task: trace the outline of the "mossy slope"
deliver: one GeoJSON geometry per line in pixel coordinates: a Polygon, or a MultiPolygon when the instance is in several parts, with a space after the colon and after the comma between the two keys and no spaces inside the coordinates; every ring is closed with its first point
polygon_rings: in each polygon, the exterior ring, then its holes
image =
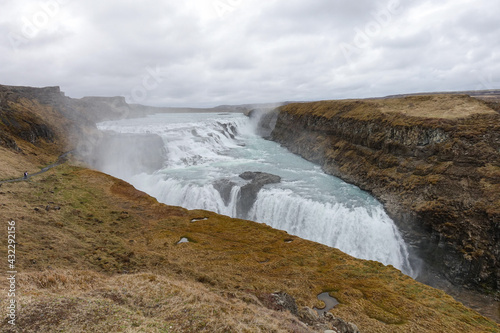
{"type": "MultiPolygon", "coordinates": [[[[17,221],[17,265],[19,273],[19,326],[26,331],[53,332],[63,329],[70,332],[80,331],[83,326],[89,332],[102,330],[160,332],[162,327],[174,327],[169,331],[238,331],[238,326],[243,331],[308,331],[293,316],[266,309],[258,296],[282,290],[293,296],[299,306],[322,306],[316,299],[317,294],[327,290],[342,303],[332,311],[334,315],[355,323],[364,332],[496,332],[498,326],[439,291],[416,282],[395,269],[376,262],[357,260],[335,249],[291,236],[262,224],[234,219],[203,211],[192,211],[164,205],[122,181],[88,169],[63,165],[27,182],[4,185],[0,195],[3,203],[2,218],[17,221]],[[191,242],[175,245],[182,237],[190,238],[191,242]]],[[[7,331],[8,325],[4,320],[3,329],[7,331]]]]}

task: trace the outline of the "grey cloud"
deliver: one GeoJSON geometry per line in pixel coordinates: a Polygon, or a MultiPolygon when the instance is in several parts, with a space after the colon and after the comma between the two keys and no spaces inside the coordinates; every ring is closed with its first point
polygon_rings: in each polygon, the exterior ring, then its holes
{"type": "Polygon", "coordinates": [[[258,2],[254,0],[226,1],[230,9],[220,18],[212,3],[202,0],[185,2],[163,1],[124,2],[91,0],[86,2],[67,1],[36,36],[16,51],[9,44],[9,33],[22,31],[22,17],[32,15],[40,10],[40,2],[32,0],[14,1],[8,0],[2,8],[7,15],[0,18],[0,71],[1,83],[43,86],[58,84],[69,96],[80,97],[86,95],[126,95],[142,84],[149,68],[157,69],[163,79],[149,82],[147,94],[141,102],[153,105],[208,105],[377,96],[402,92],[471,89],[481,86],[495,87],[500,78],[500,47],[497,41],[500,27],[495,16],[500,9],[500,4],[480,0],[460,3],[449,0],[434,4],[423,0],[334,1],[324,0],[303,1],[299,0],[258,2]],[[397,11],[386,15],[391,6],[397,6],[397,11]],[[345,45],[351,48],[346,58],[345,45]]]}

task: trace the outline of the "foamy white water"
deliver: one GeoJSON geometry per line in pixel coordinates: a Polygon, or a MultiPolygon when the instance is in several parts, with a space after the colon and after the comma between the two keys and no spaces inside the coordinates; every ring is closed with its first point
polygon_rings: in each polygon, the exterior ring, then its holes
{"type": "Polygon", "coordinates": [[[119,168],[111,164],[104,167],[103,171],[125,179],[139,189],[155,197],[163,203],[180,206],[190,209],[203,209],[234,217],[245,218],[264,223],[292,234],[336,248],[358,258],[373,260],[392,265],[410,276],[415,275],[409,262],[407,247],[394,223],[385,212],[381,204],[367,193],[334,177],[324,174],[319,167],[289,152],[275,143],[261,138],[255,134],[254,126],[250,119],[241,114],[160,114],[144,118],[105,122],[98,124],[99,129],[125,133],[151,133],[161,135],[168,155],[164,168],[152,174],[124,175],[118,173],[119,168]],[[241,187],[249,182],[239,178],[239,174],[247,171],[259,171],[281,176],[281,183],[267,185],[260,191],[252,208],[245,216],[237,216],[237,207],[241,187]],[[221,179],[234,185],[224,198],[215,186],[221,179]]]}

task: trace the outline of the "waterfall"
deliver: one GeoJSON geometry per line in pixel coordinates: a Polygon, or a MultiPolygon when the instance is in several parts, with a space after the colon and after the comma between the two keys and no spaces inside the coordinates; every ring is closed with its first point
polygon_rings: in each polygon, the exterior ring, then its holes
{"type": "Polygon", "coordinates": [[[351,207],[338,203],[322,203],[296,196],[290,190],[274,189],[269,189],[260,192],[250,214],[250,219],[263,222],[275,228],[284,230],[305,239],[313,240],[326,245],[337,248],[357,258],[375,260],[387,264],[391,264],[399,267],[410,274],[412,270],[407,261],[408,253],[404,242],[398,230],[392,221],[380,206],[358,207],[351,207]]]}
{"type": "MultiPolygon", "coordinates": [[[[373,260],[392,265],[410,276],[415,275],[409,263],[407,247],[394,223],[385,212],[381,204],[367,193],[334,177],[324,174],[319,167],[289,152],[275,143],[263,139],[255,134],[255,125],[243,114],[160,114],[144,118],[98,123],[99,129],[121,133],[155,134],[161,137],[165,145],[166,157],[164,167],[151,174],[145,173],[135,174],[125,179],[137,188],[157,198],[160,202],[192,209],[205,209],[225,215],[262,222],[295,235],[336,248],[358,258],[373,260]],[[263,186],[256,194],[250,210],[243,213],[238,208],[243,189],[250,182],[238,176],[247,171],[265,173],[281,177],[281,182],[263,186]]],[[[111,172],[116,169],[103,167],[103,171],[111,172]]]]}
{"type": "Polygon", "coordinates": [[[230,194],[230,200],[227,205],[222,198],[220,193],[216,190],[212,184],[201,185],[191,184],[183,184],[181,181],[171,178],[164,179],[158,176],[152,176],[145,174],[141,174],[133,177],[129,180],[133,185],[155,197],[158,201],[175,206],[181,206],[188,209],[199,209],[206,210],[229,216],[236,217],[236,205],[238,198],[240,187],[233,187],[230,194]]]}

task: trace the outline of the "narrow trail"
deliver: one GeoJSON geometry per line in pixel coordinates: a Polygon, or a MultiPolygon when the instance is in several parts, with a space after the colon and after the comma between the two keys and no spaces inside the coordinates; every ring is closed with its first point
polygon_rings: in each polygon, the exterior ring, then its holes
{"type": "Polygon", "coordinates": [[[67,159],[68,155],[74,152],[74,150],[67,152],[59,156],[56,162],[50,165],[43,168],[38,172],[31,174],[30,174],[26,177],[22,177],[14,179],[4,180],[0,180],[0,185],[6,183],[11,183],[15,182],[26,181],[30,179],[30,178],[44,173],[57,166],[62,164],[67,161],[67,159]]]}

